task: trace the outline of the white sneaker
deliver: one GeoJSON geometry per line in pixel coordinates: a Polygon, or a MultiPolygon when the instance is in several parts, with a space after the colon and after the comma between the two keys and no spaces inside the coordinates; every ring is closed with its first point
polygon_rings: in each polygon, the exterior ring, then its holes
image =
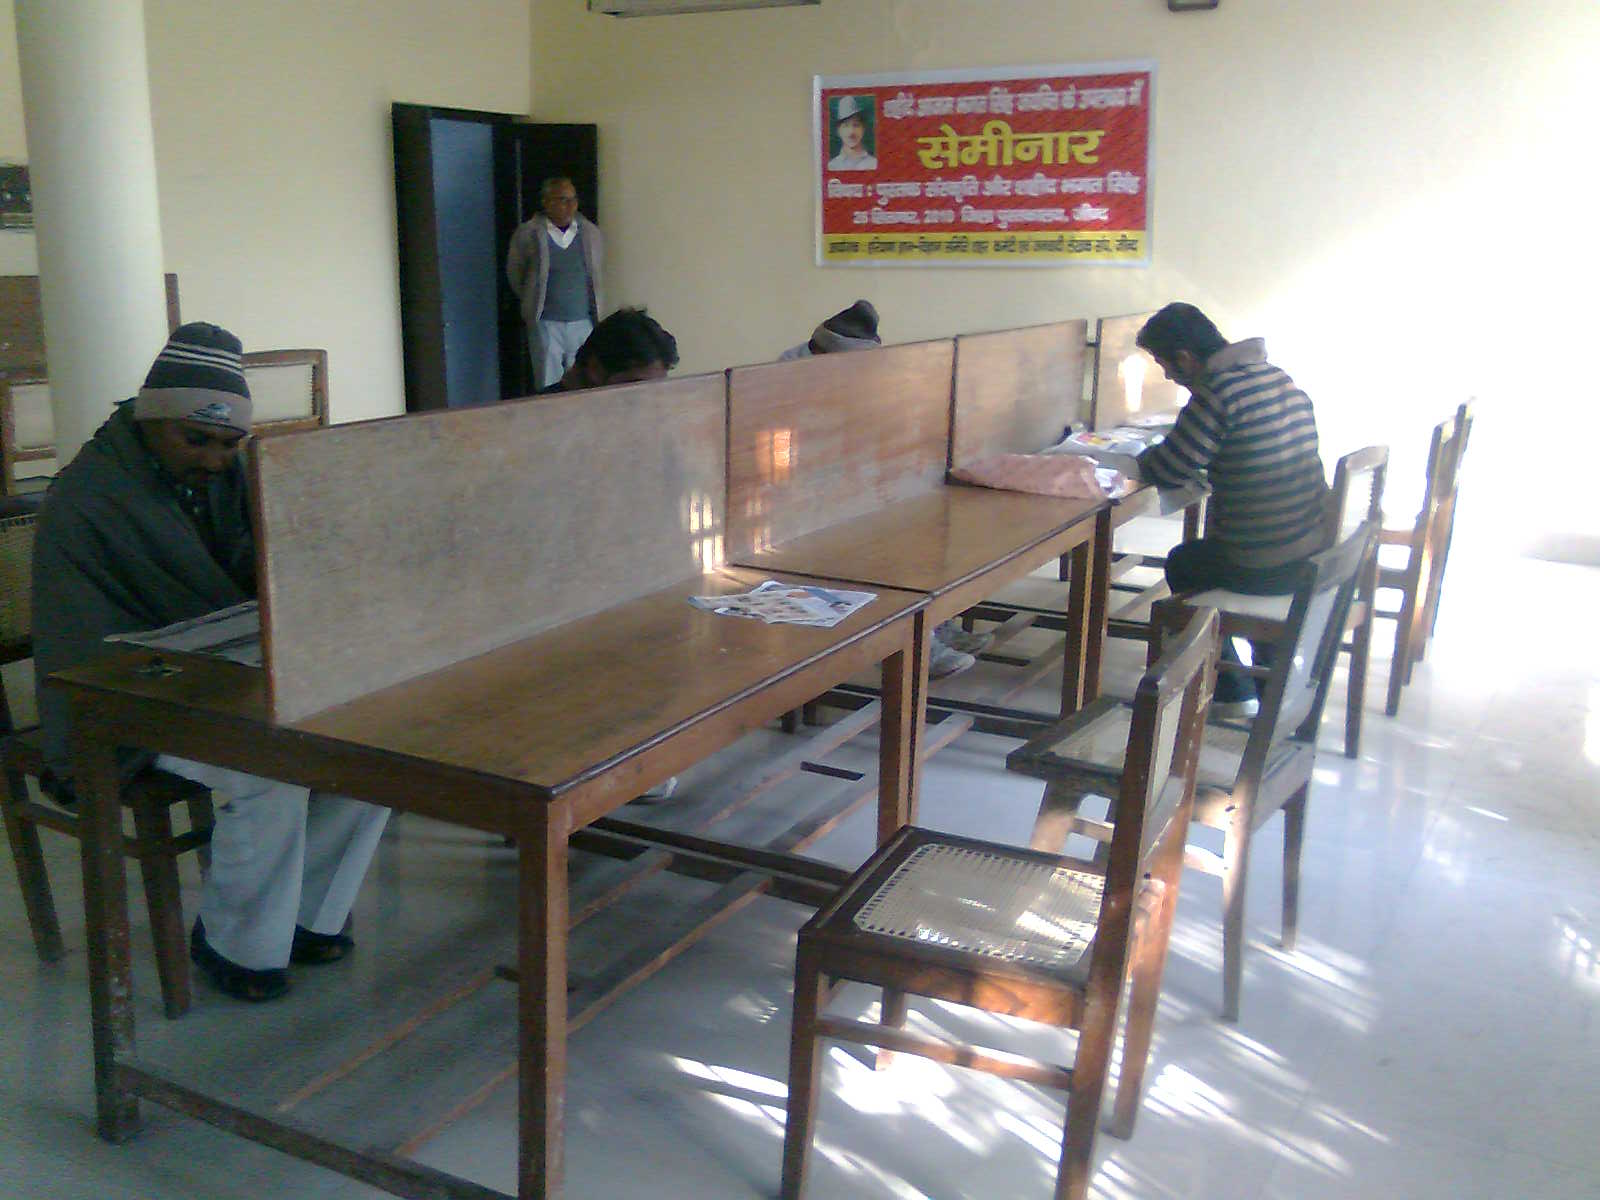
{"type": "Polygon", "coordinates": [[[935,679],[944,678],[964,671],[975,665],[977,659],[971,654],[953,649],[936,638],[931,638],[929,645],[929,677],[935,679]]]}
{"type": "Polygon", "coordinates": [[[639,795],[636,800],[648,802],[657,802],[671,798],[675,792],[678,782],[674,775],[648,789],[639,795]]]}
{"type": "Polygon", "coordinates": [[[975,631],[969,632],[962,628],[958,619],[951,619],[936,626],[933,636],[937,641],[954,650],[976,656],[986,649],[993,642],[993,634],[975,631]]]}

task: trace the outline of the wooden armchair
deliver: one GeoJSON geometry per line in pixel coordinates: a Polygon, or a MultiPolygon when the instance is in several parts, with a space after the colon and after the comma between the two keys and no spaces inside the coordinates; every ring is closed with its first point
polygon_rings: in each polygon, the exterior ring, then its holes
{"type": "MultiPolygon", "coordinates": [[[[320,348],[245,352],[241,360],[252,395],[254,411],[253,433],[258,437],[328,425],[327,352],[320,348]]],[[[57,468],[48,380],[34,372],[14,372],[8,376],[0,372],[0,487],[5,495],[30,495],[42,492],[57,468]],[[31,470],[20,464],[35,464],[31,470]]]]}
{"type": "Polygon", "coordinates": [[[1452,537],[1460,469],[1473,419],[1470,404],[1462,404],[1452,417],[1433,428],[1423,501],[1411,529],[1383,529],[1380,535],[1380,547],[1404,547],[1407,555],[1403,564],[1388,566],[1378,563],[1377,588],[1398,590],[1401,598],[1399,609],[1374,608],[1374,616],[1397,621],[1386,703],[1386,714],[1393,717],[1398,711],[1401,688],[1410,682],[1413,665],[1422,660],[1437,616],[1442,580],[1452,537]]]}
{"type": "MultiPolygon", "coordinates": [[[[820,1078],[819,1042],[825,1036],[901,1051],[1067,1091],[1066,1136],[1054,1195],[1075,1200],[1087,1197],[1093,1147],[1125,978],[1132,972],[1133,992],[1112,1132],[1128,1137],[1135,1120],[1193,800],[1195,766],[1218,646],[1216,616],[1196,615],[1142,681],[1130,711],[1125,755],[1095,772],[1096,784],[1117,794],[1120,815],[1103,865],[904,826],[801,931],[798,940],[782,1194],[791,1200],[801,1195],[813,1132],[820,1078]],[[903,1029],[908,993],[1080,1030],[1074,1063],[1068,1068],[932,1039],[903,1029]],[[826,1016],[826,1002],[845,979],[885,989],[880,1024],[826,1016]]],[[[1071,718],[1058,728],[1059,738],[1075,739],[1080,723],[1071,718]]]]}
{"type": "MultiPolygon", "coordinates": [[[[135,834],[123,839],[123,853],[139,860],[149,911],[166,1017],[176,1018],[188,1010],[191,998],[187,948],[177,869],[176,855],[209,843],[213,815],[210,793],[203,786],[164,772],[146,770],[127,783],[122,800],[132,812],[135,834]],[[188,806],[190,830],[175,835],[169,810],[178,802],[188,806]]],[[[79,837],[78,816],[70,807],[33,800],[26,777],[40,778],[44,771],[44,754],[38,726],[16,730],[4,681],[0,678],[0,766],[3,770],[0,804],[37,953],[45,962],[62,958],[64,948],[38,832],[41,826],[79,837]]],[[[0,519],[0,665],[31,658],[31,558],[36,515],[13,502],[0,519]]]]}
{"type": "Polygon", "coordinates": [[[49,404],[48,384],[43,377],[27,371],[0,372],[0,494],[15,496],[41,493],[54,471],[53,422],[49,404]]]}
{"type": "MultiPolygon", "coordinates": [[[[1199,608],[1220,607],[1222,636],[1245,636],[1267,650],[1272,666],[1244,668],[1266,684],[1258,715],[1249,723],[1210,718],[1199,764],[1194,822],[1225,831],[1222,854],[1191,845],[1186,864],[1223,878],[1224,1019],[1238,1020],[1242,981],[1244,904],[1251,837],[1280,809],[1285,813],[1282,944],[1292,951],[1297,929],[1299,866],[1308,793],[1315,762],[1317,733],[1333,666],[1363,563],[1369,558],[1378,525],[1368,521],[1339,544],[1303,564],[1285,615],[1281,597],[1262,597],[1217,591],[1159,601],[1153,608],[1151,654],[1159,653],[1164,632],[1184,626],[1199,608]]],[[[1034,835],[1035,844],[1059,844],[1070,832],[1109,842],[1111,828],[1081,815],[1080,804],[1091,791],[1061,787],[1048,792],[1034,835]]],[[[1114,745],[1129,723],[1127,703],[1106,697],[1083,711],[1100,746],[1114,745]]],[[[1049,730],[1012,754],[1014,764],[1051,755],[1061,763],[1070,757],[1054,750],[1049,730]]],[[[1084,770],[1097,765],[1097,755],[1083,759],[1084,770]]]]}
{"type": "Polygon", "coordinates": [[[326,426],[328,422],[327,352],[322,349],[288,349],[245,352],[241,359],[253,402],[255,435],[260,436],[326,426]]]}
{"type": "MultiPolygon", "coordinates": [[[[1328,516],[1330,546],[1343,541],[1367,523],[1380,528],[1388,457],[1388,447],[1370,446],[1343,456],[1336,465],[1328,516]]],[[[1365,687],[1374,617],[1377,574],[1377,544],[1375,540],[1359,573],[1357,586],[1345,627],[1350,639],[1339,648],[1350,655],[1347,679],[1344,753],[1350,759],[1358,756],[1365,701],[1365,687]]]]}

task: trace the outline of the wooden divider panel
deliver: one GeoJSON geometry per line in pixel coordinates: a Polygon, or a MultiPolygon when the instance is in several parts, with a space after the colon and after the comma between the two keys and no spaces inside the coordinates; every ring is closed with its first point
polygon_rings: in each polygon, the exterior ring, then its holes
{"type": "Polygon", "coordinates": [[[725,378],[718,374],[596,390],[288,434],[255,442],[261,598],[273,721],[285,723],[643,595],[716,566],[722,559],[725,458],[725,378]]]}
{"type": "Polygon", "coordinates": [[[1130,418],[1144,415],[1176,413],[1187,396],[1187,390],[1166,379],[1161,369],[1147,353],[1138,347],[1135,338],[1152,313],[1100,318],[1095,352],[1093,429],[1103,430],[1127,423],[1130,418]]]}
{"type": "Polygon", "coordinates": [[[956,345],[955,394],[950,465],[957,468],[996,454],[1037,452],[1059,441],[1067,425],[1081,423],[1087,359],[1088,322],[1082,319],[1022,329],[957,337],[956,345]]]}
{"type": "Polygon", "coordinates": [[[943,340],[734,369],[729,376],[729,557],[762,551],[791,538],[877,510],[890,503],[943,486],[947,457],[954,342],[943,340]]]}

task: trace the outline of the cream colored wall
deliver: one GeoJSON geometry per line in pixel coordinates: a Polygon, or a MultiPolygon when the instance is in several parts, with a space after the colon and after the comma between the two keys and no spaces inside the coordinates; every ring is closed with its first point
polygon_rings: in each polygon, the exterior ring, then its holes
{"type": "MultiPolygon", "coordinates": [[[[183,315],[227,325],[251,348],[319,346],[329,350],[331,415],[339,422],[403,411],[390,103],[400,101],[515,112],[526,110],[530,87],[529,0],[228,0],[144,0],[166,267],[179,274],[183,315]]],[[[0,156],[25,157],[16,70],[12,0],[0,0],[0,156]]],[[[0,234],[0,272],[35,271],[31,234],[0,234]]]]}
{"type": "MultiPolygon", "coordinates": [[[[1329,455],[1371,440],[1394,443],[1397,494],[1418,477],[1427,428],[1470,393],[1483,400],[1475,453],[1479,476],[1490,477],[1491,447],[1534,407],[1591,439],[1600,434],[1593,401],[1574,389],[1567,350],[1586,341],[1595,266],[1593,122],[1599,109],[1600,5],[1590,0],[1356,0],[1333,6],[1297,0],[1223,0],[1217,12],[1172,15],[1159,0],[827,0],[819,7],[629,20],[589,15],[578,0],[533,0],[534,114],[541,119],[600,123],[602,202],[615,303],[646,303],[678,337],[687,371],[773,357],[858,295],[874,300],[890,342],[1148,308],[1178,297],[1206,306],[1230,336],[1266,335],[1272,356],[1314,395],[1329,455]],[[1155,58],[1154,259],[1151,268],[820,269],[814,265],[809,99],[812,74],[1155,58]]],[[[1544,471],[1539,486],[1592,523],[1578,474],[1544,471]]]]}

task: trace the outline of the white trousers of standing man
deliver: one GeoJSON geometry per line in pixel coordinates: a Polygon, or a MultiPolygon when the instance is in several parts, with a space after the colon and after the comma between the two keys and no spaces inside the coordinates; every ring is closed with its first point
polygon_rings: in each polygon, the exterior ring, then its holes
{"type": "Polygon", "coordinates": [[[208,945],[229,961],[254,971],[287,967],[296,924],[323,935],[342,931],[381,836],[391,810],[343,797],[167,755],[157,757],[156,767],[202,784],[212,791],[215,821],[211,842],[211,865],[203,887],[199,913],[208,945]]]}
{"type": "Polygon", "coordinates": [[[540,319],[528,331],[529,348],[538,390],[548,387],[559,381],[574,362],[578,350],[593,330],[593,322],[588,319],[573,321],[548,321],[540,319]]]}

